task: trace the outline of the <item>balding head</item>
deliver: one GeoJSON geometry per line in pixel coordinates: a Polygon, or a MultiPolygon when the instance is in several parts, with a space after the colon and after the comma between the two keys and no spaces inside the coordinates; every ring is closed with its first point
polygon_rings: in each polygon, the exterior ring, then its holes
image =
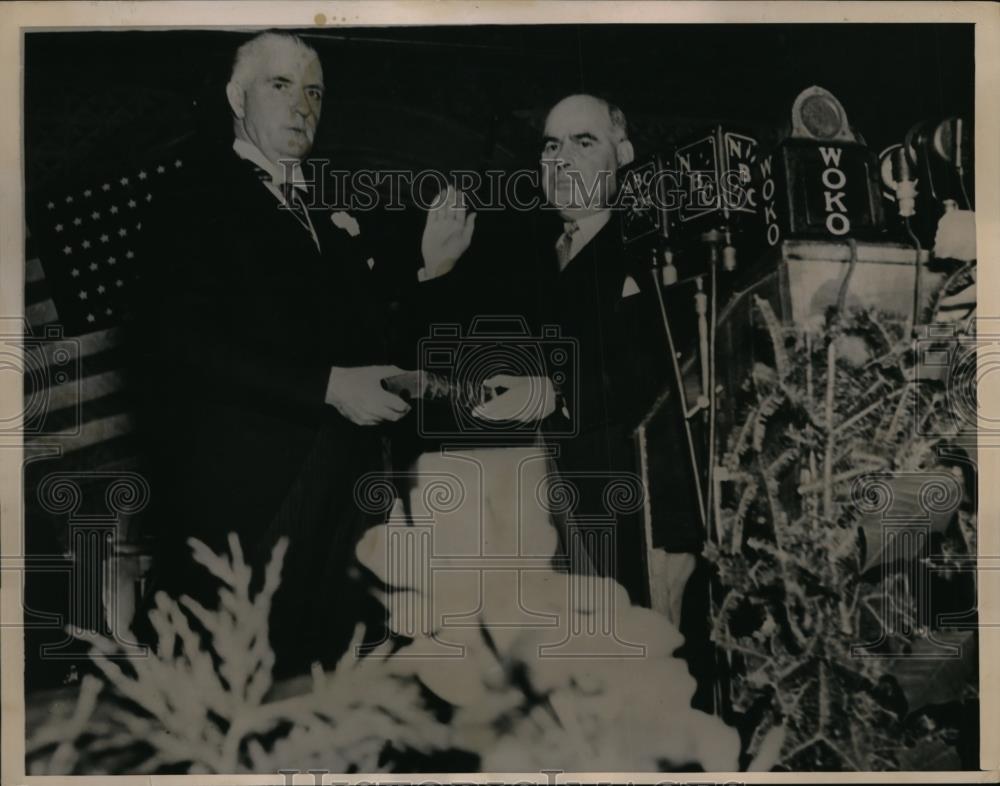
{"type": "Polygon", "coordinates": [[[601,98],[585,94],[575,94],[562,99],[550,111],[546,119],[542,154],[543,186],[549,204],[557,208],[564,218],[574,219],[606,209],[617,190],[616,169],[633,161],[634,152],[628,137],[625,117],[621,110],[601,98]]]}

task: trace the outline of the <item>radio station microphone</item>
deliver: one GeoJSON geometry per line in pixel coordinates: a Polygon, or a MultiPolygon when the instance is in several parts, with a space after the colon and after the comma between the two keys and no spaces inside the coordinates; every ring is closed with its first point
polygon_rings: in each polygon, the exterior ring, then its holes
{"type": "Polygon", "coordinates": [[[881,166],[881,178],[883,182],[894,194],[900,216],[906,218],[914,215],[916,211],[916,200],[918,179],[915,175],[915,169],[905,147],[900,143],[887,148],[880,156],[881,166]]]}

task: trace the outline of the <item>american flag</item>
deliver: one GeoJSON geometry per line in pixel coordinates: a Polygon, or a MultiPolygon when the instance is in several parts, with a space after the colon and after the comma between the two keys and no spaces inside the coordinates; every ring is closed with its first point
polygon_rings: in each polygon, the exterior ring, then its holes
{"type": "MultiPolygon", "coordinates": [[[[153,210],[184,182],[185,158],[173,154],[149,164],[30,200],[26,239],[24,320],[4,326],[5,334],[23,342],[24,416],[24,514],[28,548],[33,560],[48,560],[65,572],[74,564],[72,584],[44,571],[34,574],[27,593],[38,609],[57,613],[86,629],[106,629],[102,618],[127,626],[146,562],[140,511],[117,518],[110,562],[93,572],[89,555],[92,541],[71,533],[70,515],[107,522],[109,485],[129,472],[142,476],[144,463],[135,423],[136,397],[129,378],[130,351],[127,339],[133,302],[155,239],[146,231],[153,210]],[[57,511],[44,500],[46,480],[68,474],[79,493],[79,505],[72,514],[57,511]],[[99,612],[90,601],[102,598],[99,612]]],[[[61,630],[45,630],[30,646],[51,645],[65,637],[61,630]]],[[[48,660],[69,657],[75,650],[58,645],[48,660]]]]}
{"type": "Polygon", "coordinates": [[[32,488],[50,471],[110,471],[136,468],[138,461],[133,418],[134,398],[128,384],[127,349],[124,339],[132,304],[148,253],[143,227],[165,193],[176,186],[184,170],[185,158],[173,154],[146,165],[74,187],[52,192],[32,205],[26,242],[24,377],[25,415],[26,501],[30,502],[32,488]]]}

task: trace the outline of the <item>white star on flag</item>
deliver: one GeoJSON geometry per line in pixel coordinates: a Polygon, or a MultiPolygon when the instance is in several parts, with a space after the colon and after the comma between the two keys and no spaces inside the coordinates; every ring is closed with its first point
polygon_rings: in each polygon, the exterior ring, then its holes
{"type": "Polygon", "coordinates": [[[107,183],[102,184],[102,190],[106,192],[110,190],[111,186],[107,183]]]}
{"type": "Polygon", "coordinates": [[[123,285],[123,280],[118,278],[115,282],[116,287],[122,287],[123,285]]]}
{"type": "Polygon", "coordinates": [[[140,180],[145,180],[147,177],[147,173],[143,170],[138,173],[138,176],[140,180]]]}
{"type": "Polygon", "coordinates": [[[65,201],[68,205],[69,204],[73,203],[73,197],[68,195],[65,199],[65,201]]]}
{"type": "Polygon", "coordinates": [[[113,204],[110,208],[111,215],[112,214],[117,214],[118,212],[118,207],[114,205],[113,204]]]}
{"type": "Polygon", "coordinates": [[[54,202],[50,201],[47,204],[47,209],[52,210],[55,206],[54,202]]]}
{"type": "Polygon", "coordinates": [[[112,309],[109,307],[105,309],[105,314],[110,316],[112,313],[112,309]]]}
{"type": "Polygon", "coordinates": [[[127,230],[124,228],[120,228],[118,232],[119,237],[123,237],[127,235],[127,230]]]}
{"type": "Polygon", "coordinates": [[[61,223],[56,225],[55,226],[55,231],[58,232],[62,232],[64,227],[61,223]]]}
{"type": "Polygon", "coordinates": [[[73,223],[76,227],[82,224],[82,220],[80,217],[76,217],[75,219],[74,217],[73,223]]]}
{"type": "Polygon", "coordinates": [[[126,177],[122,177],[119,182],[123,186],[124,186],[128,185],[129,181],[130,180],[126,177]]]}
{"type": "Polygon", "coordinates": [[[100,237],[101,242],[103,243],[107,243],[110,237],[106,234],[102,234],[100,237]]]}
{"type": "Polygon", "coordinates": [[[88,189],[83,192],[84,197],[89,198],[92,194],[92,189],[88,189]]]}
{"type": "Polygon", "coordinates": [[[158,165],[156,168],[157,173],[161,173],[161,174],[165,172],[165,167],[162,165],[158,165]]]}
{"type": "Polygon", "coordinates": [[[85,249],[89,249],[91,244],[89,240],[84,240],[81,244],[82,248],[85,249]]]}
{"type": "Polygon", "coordinates": [[[91,218],[94,220],[98,220],[100,217],[100,213],[96,211],[95,211],[91,214],[91,218]]]}
{"type": "Polygon", "coordinates": [[[136,203],[134,199],[130,199],[127,203],[128,207],[132,208],[136,207],[136,203]]]}
{"type": "Polygon", "coordinates": [[[107,262],[108,265],[113,266],[115,265],[117,260],[114,256],[110,256],[112,257],[108,257],[107,262]]]}
{"type": "Polygon", "coordinates": [[[135,256],[134,255],[133,251],[129,250],[127,250],[126,254],[126,258],[131,259],[135,256]]]}
{"type": "Polygon", "coordinates": [[[75,268],[74,267],[71,271],[71,276],[75,278],[79,277],[80,273],[79,269],[75,268]]]}
{"type": "Polygon", "coordinates": [[[92,313],[88,313],[86,320],[91,323],[95,321],[95,317],[92,313]]]}
{"type": "Polygon", "coordinates": [[[88,268],[92,271],[96,271],[98,268],[98,264],[95,262],[91,262],[88,268]]]}
{"type": "Polygon", "coordinates": [[[150,202],[152,199],[152,195],[151,193],[147,193],[145,198],[147,202],[150,202]]]}
{"type": "Polygon", "coordinates": [[[182,166],[182,162],[180,159],[176,159],[174,163],[175,168],[179,168],[182,166]]]}
{"type": "Polygon", "coordinates": [[[81,300],[85,300],[88,298],[88,294],[86,290],[81,290],[78,294],[79,299],[81,300]]]}
{"type": "Polygon", "coordinates": [[[102,295],[105,291],[105,286],[102,284],[97,287],[97,292],[102,295]]]}
{"type": "Polygon", "coordinates": [[[70,255],[72,252],[72,248],[68,245],[63,248],[63,253],[66,255],[70,255]]]}

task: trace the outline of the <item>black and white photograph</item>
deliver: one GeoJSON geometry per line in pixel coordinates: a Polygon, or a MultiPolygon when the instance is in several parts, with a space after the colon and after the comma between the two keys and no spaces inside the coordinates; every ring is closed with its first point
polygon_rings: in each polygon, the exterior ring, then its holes
{"type": "Polygon", "coordinates": [[[540,3],[534,11],[486,1],[471,10],[385,3],[368,18],[343,3],[211,17],[185,6],[174,25],[156,21],[169,4],[64,4],[69,22],[5,22],[5,44],[18,49],[18,161],[4,158],[2,403],[5,783],[31,783],[34,776],[260,775],[282,784],[346,782],[343,777],[483,774],[551,785],[585,772],[737,782],[753,773],[946,773],[982,778],[990,768],[990,628],[987,561],[996,550],[995,513],[980,515],[980,470],[995,422],[980,393],[996,331],[977,299],[977,250],[996,225],[997,99],[997,6],[969,2],[933,15],[935,4],[879,3],[872,21],[851,21],[828,2],[812,20],[795,4],[759,3],[760,14],[679,16],[657,2],[621,21],[607,4],[540,3]]]}

